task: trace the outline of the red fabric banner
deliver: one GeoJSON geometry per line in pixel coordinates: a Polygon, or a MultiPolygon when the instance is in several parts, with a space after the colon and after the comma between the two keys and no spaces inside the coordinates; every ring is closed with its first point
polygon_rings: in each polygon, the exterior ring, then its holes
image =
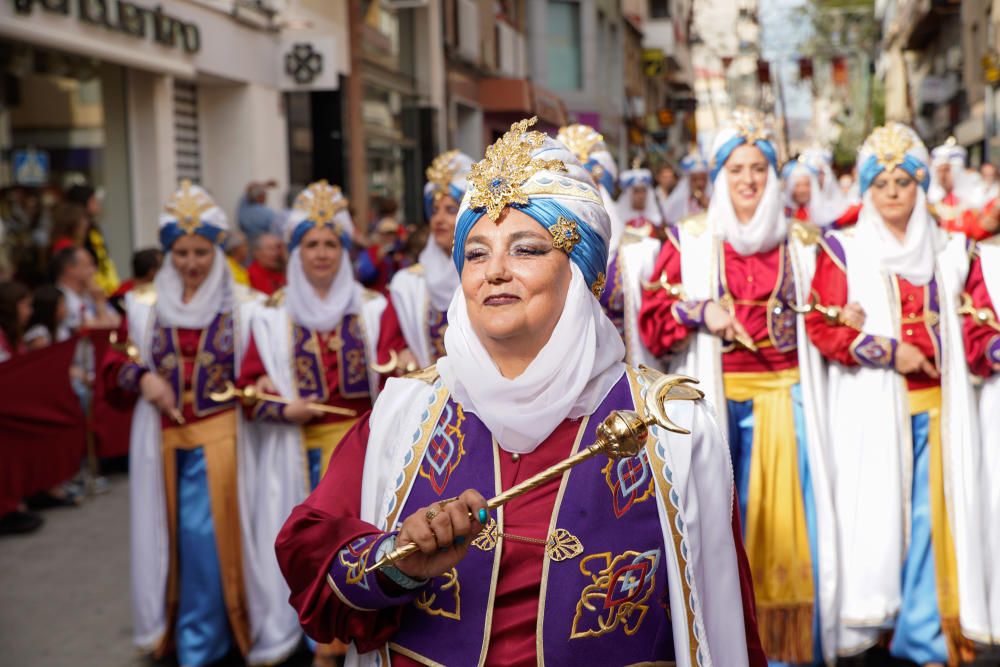
{"type": "Polygon", "coordinates": [[[48,489],[70,479],[78,472],[86,450],[85,430],[86,422],[79,399],[72,389],[69,372],[78,339],[74,338],[40,350],[18,355],[0,365],[0,515],[12,511],[23,498],[48,489]]]}

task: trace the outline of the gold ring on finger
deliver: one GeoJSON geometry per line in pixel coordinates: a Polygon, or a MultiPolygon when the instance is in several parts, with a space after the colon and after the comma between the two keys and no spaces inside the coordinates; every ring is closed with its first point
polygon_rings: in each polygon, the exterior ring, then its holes
{"type": "Polygon", "coordinates": [[[440,510],[436,508],[429,508],[425,513],[425,517],[428,523],[431,523],[436,516],[440,513],[440,510]]]}

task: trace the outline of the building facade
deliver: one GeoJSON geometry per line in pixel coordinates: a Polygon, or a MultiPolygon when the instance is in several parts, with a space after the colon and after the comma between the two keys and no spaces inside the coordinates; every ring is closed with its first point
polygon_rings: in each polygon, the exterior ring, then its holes
{"type": "Polygon", "coordinates": [[[345,62],[343,34],[327,25],[313,31],[281,30],[279,11],[265,3],[164,0],[146,5],[139,2],[95,3],[18,0],[0,4],[0,41],[7,80],[0,109],[0,185],[24,184],[17,169],[26,151],[45,167],[35,177],[60,188],[84,181],[104,190],[104,226],[114,260],[126,268],[132,248],[157,244],[157,219],[163,203],[183,177],[205,184],[232,219],[239,199],[249,181],[277,181],[270,204],[277,207],[288,188],[289,156],[284,93],[310,87],[337,89],[345,62]],[[296,44],[308,44],[314,66],[307,82],[295,67],[284,67],[296,44]]]}

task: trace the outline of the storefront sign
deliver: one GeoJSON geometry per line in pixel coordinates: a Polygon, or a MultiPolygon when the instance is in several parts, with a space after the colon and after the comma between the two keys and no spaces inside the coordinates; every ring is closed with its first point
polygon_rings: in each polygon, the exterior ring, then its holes
{"type": "Polygon", "coordinates": [[[42,186],[48,182],[49,172],[49,153],[30,148],[25,150],[17,150],[13,152],[13,162],[14,180],[18,185],[29,186],[42,186]]]}
{"type": "Polygon", "coordinates": [[[197,25],[164,13],[159,4],[151,9],[123,0],[13,0],[14,10],[20,14],[29,15],[36,6],[45,11],[74,17],[83,23],[95,25],[140,39],[149,39],[158,44],[171,48],[179,48],[188,53],[197,53],[200,49],[200,32],[197,25]]]}

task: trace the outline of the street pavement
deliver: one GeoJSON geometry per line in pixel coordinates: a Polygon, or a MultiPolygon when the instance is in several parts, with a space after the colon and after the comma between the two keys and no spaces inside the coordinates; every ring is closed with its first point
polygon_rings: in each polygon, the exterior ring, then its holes
{"type": "Polygon", "coordinates": [[[125,474],[110,477],[110,492],[89,499],[80,507],[48,510],[43,513],[45,525],[32,535],[0,537],[0,661],[7,667],[139,667],[153,664],[138,656],[130,639],[128,478],[125,474]]]}

